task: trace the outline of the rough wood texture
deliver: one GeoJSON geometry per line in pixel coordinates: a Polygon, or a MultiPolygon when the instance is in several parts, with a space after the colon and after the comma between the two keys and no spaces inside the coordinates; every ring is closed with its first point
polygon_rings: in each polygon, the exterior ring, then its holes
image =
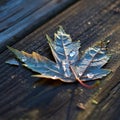
{"type": "Polygon", "coordinates": [[[68,7],[68,6],[76,1],[77,0],[4,0],[0,1],[0,51],[3,51],[5,48],[7,43],[8,44],[12,44],[19,40],[34,30],[57,14],[61,11],[68,7]]]}
{"type": "Polygon", "coordinates": [[[87,118],[87,120],[93,120],[97,118],[100,119],[102,119],[104,115],[104,120],[120,120],[120,116],[119,118],[120,112],[120,97],[119,99],[120,93],[120,74],[119,76],[120,72],[120,67],[118,67],[110,81],[104,88],[103,86],[103,89],[99,95],[98,95],[96,99],[97,99],[99,103],[92,112],[87,118]]]}
{"type": "Polygon", "coordinates": [[[120,116],[119,118],[120,112],[120,98],[119,100],[120,92],[120,60],[120,43],[118,42],[119,40],[120,33],[120,29],[118,29],[113,35],[112,33],[112,37],[115,41],[114,47],[110,48],[111,49],[112,59],[111,61],[115,61],[110,64],[113,64],[113,69],[112,67],[113,73],[111,75],[110,79],[106,80],[104,84],[101,85],[101,88],[99,92],[90,99],[88,101],[86,105],[86,107],[87,111],[83,112],[84,113],[78,115],[78,119],[85,120],[93,120],[97,118],[99,120],[103,119],[104,120],[120,120],[120,116]],[[93,100],[95,100],[97,104],[93,103],[93,100]]]}
{"type": "Polygon", "coordinates": [[[120,4],[120,0],[81,0],[67,10],[62,13],[23,39],[19,42],[13,45],[13,47],[22,50],[29,52],[35,51],[52,59],[50,50],[46,41],[45,36],[46,33],[53,37],[53,33],[55,32],[58,27],[58,25],[62,25],[68,34],[69,33],[74,41],[80,39],[82,44],[82,50],[84,50],[98,41],[104,40],[111,40],[111,41],[108,47],[108,53],[113,54],[109,62],[105,67],[110,69],[114,72],[108,76],[101,81],[100,87],[95,89],[89,90],[83,87],[77,83],[71,84],[65,84],[60,82],[41,79],[33,85],[34,82],[38,80],[37,78],[32,78],[31,75],[35,73],[28,70],[21,66],[17,67],[11,66],[4,63],[5,61],[14,56],[7,50],[0,54],[0,101],[0,116],[2,120],[6,119],[13,120],[27,120],[25,119],[34,120],[61,120],[90,120],[94,119],[101,120],[113,120],[115,117],[115,120],[119,120],[119,115],[120,101],[119,97],[120,91],[119,81],[120,51],[120,43],[119,39],[120,35],[120,15],[119,11],[114,11],[119,8],[120,4]],[[86,110],[84,111],[77,107],[78,103],[86,104],[86,110]],[[92,105],[91,101],[91,97],[98,100],[98,105],[92,105]],[[115,109],[116,113],[111,111],[115,109]],[[93,115],[95,111],[97,115],[93,115]],[[107,104],[108,103],[107,107],[103,107],[107,104]],[[109,107],[111,110],[109,113],[109,107]]]}

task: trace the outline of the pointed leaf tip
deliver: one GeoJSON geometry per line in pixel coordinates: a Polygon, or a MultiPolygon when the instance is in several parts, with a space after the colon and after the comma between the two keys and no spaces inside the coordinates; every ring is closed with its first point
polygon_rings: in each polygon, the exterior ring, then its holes
{"type": "Polygon", "coordinates": [[[67,33],[65,31],[61,25],[59,25],[59,30],[57,30],[63,33],[67,33]]]}
{"type": "Polygon", "coordinates": [[[52,43],[52,38],[47,34],[46,33],[46,38],[48,41],[48,43],[52,43]]]}
{"type": "Polygon", "coordinates": [[[7,46],[8,49],[13,52],[15,49],[9,46],[7,46]]]}
{"type": "Polygon", "coordinates": [[[13,53],[14,53],[14,54],[19,60],[23,55],[20,53],[22,52],[9,46],[7,46],[8,49],[13,53]]]}

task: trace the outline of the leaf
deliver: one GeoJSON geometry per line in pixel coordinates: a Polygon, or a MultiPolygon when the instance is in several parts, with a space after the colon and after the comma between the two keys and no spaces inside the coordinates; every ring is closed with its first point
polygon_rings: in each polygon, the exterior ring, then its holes
{"type": "Polygon", "coordinates": [[[73,75],[70,69],[70,65],[72,65],[79,59],[79,55],[80,41],[74,42],[72,42],[72,40],[68,34],[67,35],[61,26],[59,30],[57,33],[56,35],[55,33],[55,39],[53,42],[52,39],[47,35],[48,42],[49,44],[54,57],[59,66],[59,67],[66,78],[67,77],[72,77],[73,75]]]}
{"type": "Polygon", "coordinates": [[[5,63],[17,66],[19,65],[19,62],[14,58],[7,60],[5,63]]]}
{"type": "MultiPolygon", "coordinates": [[[[9,50],[10,50],[15,54],[18,59],[24,63],[23,65],[28,68],[38,73],[42,73],[43,74],[38,76],[40,77],[44,77],[54,79],[54,80],[59,79],[62,81],[66,80],[66,82],[72,82],[72,79],[68,79],[68,78],[63,76],[60,70],[62,69],[58,69],[58,65],[56,64],[52,61],[43,56],[39,55],[39,54],[34,52],[31,54],[29,54],[23,51],[19,51],[13,48],[9,47],[8,46],[9,50]]],[[[36,76],[37,78],[37,75],[36,76]]]]}
{"type": "Polygon", "coordinates": [[[77,74],[81,79],[85,81],[92,80],[104,77],[105,76],[110,73],[110,71],[105,69],[101,69],[101,67],[105,65],[108,61],[110,57],[110,56],[105,55],[106,53],[106,51],[105,50],[101,50],[101,48],[99,47],[93,47],[95,48],[90,48],[86,51],[84,56],[77,62],[75,66],[75,70],[77,74]]]}
{"type": "Polygon", "coordinates": [[[110,71],[102,68],[108,61],[110,57],[111,56],[106,55],[106,51],[105,49],[98,46],[92,47],[87,50],[86,51],[82,57],[80,59],[79,53],[80,45],[80,41],[74,42],[72,42],[70,35],[66,34],[62,27],[60,25],[60,27],[56,34],[55,32],[54,38],[54,42],[47,34],[46,36],[48,40],[48,43],[51,49],[53,55],[55,59],[55,62],[52,61],[45,57],[38,54],[39,53],[34,52],[31,54],[29,54],[23,51],[20,51],[10,47],[8,47],[16,56],[20,61],[24,63],[23,65],[28,68],[40,74],[36,75],[32,75],[35,77],[41,77],[50,78],[55,80],[58,79],[64,82],[75,82],[76,80],[80,82],[83,85],[87,87],[90,87],[81,81],[88,81],[98,79],[103,77],[110,73],[110,71]]]}

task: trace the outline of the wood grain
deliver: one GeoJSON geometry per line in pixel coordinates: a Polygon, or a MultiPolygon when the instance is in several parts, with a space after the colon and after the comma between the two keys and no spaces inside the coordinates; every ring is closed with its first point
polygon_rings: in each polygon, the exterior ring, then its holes
{"type": "MultiPolygon", "coordinates": [[[[113,78],[115,74],[119,75],[117,68],[119,68],[120,62],[119,64],[120,56],[120,47],[119,36],[120,30],[119,26],[120,20],[119,12],[117,13],[113,10],[120,6],[120,0],[90,0],[92,1],[86,0],[81,0],[59,15],[58,15],[44,25],[39,28],[23,39],[12,46],[13,47],[31,53],[33,50],[53,60],[50,50],[45,37],[46,32],[53,38],[54,32],[58,29],[58,25],[62,25],[66,31],[66,32],[70,34],[73,40],[77,40],[80,39],[82,46],[81,50],[83,51],[97,42],[103,40],[111,40],[111,41],[108,47],[108,53],[113,54],[109,62],[105,67],[112,70],[113,72],[112,74],[102,80],[100,87],[90,90],[83,87],[77,83],[71,84],[65,84],[60,82],[47,80],[42,79],[34,84],[33,83],[39,79],[35,78],[32,78],[31,75],[36,74],[28,70],[21,66],[17,67],[11,66],[3,63],[10,58],[14,56],[7,50],[1,53],[0,58],[0,93],[0,113],[1,119],[17,120],[21,119],[23,120],[27,119],[32,120],[60,120],[58,119],[67,120],[77,120],[81,119],[82,114],[85,116],[82,116],[83,120],[91,118],[94,118],[98,120],[104,120],[104,115],[109,116],[109,112],[102,112],[99,118],[95,118],[98,116],[94,116],[94,110],[98,114],[97,110],[97,106],[92,108],[91,104],[86,104],[91,98],[93,96],[98,97],[99,101],[104,103],[103,98],[106,98],[105,103],[107,99],[106,94],[110,93],[110,87],[113,82],[113,78]],[[76,108],[78,103],[82,103],[88,105],[85,107],[91,107],[91,110],[89,112],[87,109],[83,112],[80,108],[76,108]],[[100,91],[98,90],[103,88],[104,92],[109,80],[110,82],[108,91],[102,95],[102,90],[100,96],[95,94],[100,91]]],[[[116,86],[114,86],[114,90],[116,88],[119,92],[119,84],[118,86],[119,79],[117,79],[116,86]]],[[[119,93],[118,91],[115,99],[111,98],[112,104],[117,100],[119,93]]],[[[115,117],[115,120],[119,120],[118,115],[118,111],[115,117]]],[[[112,106],[114,110],[117,105],[112,106]]],[[[101,104],[102,107],[105,104],[101,104]]],[[[110,112],[110,113],[112,117],[112,112],[110,112]]],[[[112,120],[111,118],[108,120],[112,120]]]]}
{"type": "Polygon", "coordinates": [[[112,119],[118,120],[120,119],[119,115],[120,113],[120,109],[119,111],[120,105],[120,98],[119,100],[120,92],[120,60],[119,62],[120,56],[120,43],[119,43],[120,27],[118,30],[117,29],[113,35],[112,33],[112,37],[115,41],[114,45],[111,44],[110,48],[111,50],[112,58],[111,58],[113,62],[110,63],[112,67],[112,72],[110,78],[107,79],[104,83],[105,84],[101,84],[100,90],[94,95],[90,98],[86,104],[86,107],[87,111],[85,111],[81,114],[78,115],[78,119],[85,120],[93,120],[97,118],[99,120],[101,119],[106,120],[114,120],[112,119]],[[94,104],[93,101],[94,99],[97,103],[98,104],[94,104]]]}
{"type": "Polygon", "coordinates": [[[31,0],[2,0],[0,3],[0,51],[3,51],[6,47],[6,45],[10,44],[10,45],[18,41],[30,33],[41,25],[48,21],[49,20],[57,14],[62,11],[75,2],[77,1],[75,0],[33,0],[35,1],[31,0]]]}

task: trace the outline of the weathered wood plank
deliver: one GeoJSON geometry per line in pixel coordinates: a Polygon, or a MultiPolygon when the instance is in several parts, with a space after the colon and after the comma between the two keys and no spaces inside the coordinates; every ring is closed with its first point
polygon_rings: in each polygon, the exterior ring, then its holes
{"type": "MultiPolygon", "coordinates": [[[[80,102],[86,103],[93,94],[97,92],[100,88],[89,90],[85,88],[78,84],[66,84],[55,82],[56,81],[51,82],[47,80],[42,80],[36,85],[38,85],[35,89],[33,85],[32,87],[34,81],[38,80],[37,78],[33,78],[30,76],[34,73],[26,69],[21,66],[18,67],[10,66],[4,63],[6,60],[14,56],[7,50],[1,53],[0,60],[0,93],[0,115],[2,119],[10,119],[14,120],[23,119],[28,119],[33,120],[31,119],[39,120],[37,119],[45,120],[49,119],[50,120],[60,120],[58,119],[67,120],[76,120],[83,112],[75,105],[80,102]]],[[[119,51],[119,34],[115,35],[117,33],[119,33],[119,25],[120,21],[119,17],[119,12],[117,13],[113,10],[119,7],[120,1],[118,0],[91,0],[93,1],[86,0],[82,0],[77,3],[64,12],[57,16],[52,20],[41,27],[13,46],[14,47],[20,50],[24,50],[28,52],[35,51],[52,59],[50,50],[48,46],[47,42],[45,38],[45,34],[48,33],[53,38],[53,34],[58,27],[58,25],[62,25],[65,29],[67,33],[71,34],[74,41],[80,39],[82,44],[82,50],[84,50],[88,47],[92,45],[97,41],[105,39],[110,39],[111,41],[108,47],[108,53],[112,53],[112,57],[106,67],[113,71],[113,75],[109,76],[101,82],[101,86],[100,87],[104,88],[116,72],[115,72],[119,65],[120,54],[119,51]]]]}
{"type": "Polygon", "coordinates": [[[78,115],[78,119],[85,120],[95,120],[93,119],[102,120],[118,120],[120,119],[119,114],[120,116],[120,98],[119,100],[120,92],[120,59],[120,43],[117,41],[119,41],[120,31],[120,27],[113,35],[112,33],[112,37],[114,40],[114,45],[111,44],[109,49],[111,49],[112,58],[111,62],[114,58],[115,61],[110,63],[113,64],[113,69],[112,67],[113,73],[112,72],[111,77],[110,81],[109,79],[104,82],[104,84],[101,84],[100,90],[95,94],[97,95],[92,96],[91,99],[90,98],[86,104],[86,107],[87,111],[85,111],[81,114],[78,115]],[[93,103],[93,100],[95,100],[97,104],[93,103]]]}
{"type": "Polygon", "coordinates": [[[50,19],[61,11],[68,7],[68,6],[76,1],[77,0],[33,0],[10,0],[12,1],[7,0],[3,0],[1,1],[0,2],[0,51],[3,51],[6,46],[6,44],[12,44],[24,37],[35,29],[37,28],[48,20],[50,19]]]}
{"type": "Polygon", "coordinates": [[[97,105],[96,106],[92,113],[91,112],[90,116],[88,116],[87,120],[92,120],[96,118],[99,120],[104,118],[104,120],[120,120],[120,96],[119,98],[120,94],[120,74],[119,76],[120,72],[120,68],[119,66],[115,72],[114,76],[111,78],[110,83],[109,81],[105,87],[103,87],[103,90],[101,92],[96,98],[98,100],[99,104],[97,105]]]}

